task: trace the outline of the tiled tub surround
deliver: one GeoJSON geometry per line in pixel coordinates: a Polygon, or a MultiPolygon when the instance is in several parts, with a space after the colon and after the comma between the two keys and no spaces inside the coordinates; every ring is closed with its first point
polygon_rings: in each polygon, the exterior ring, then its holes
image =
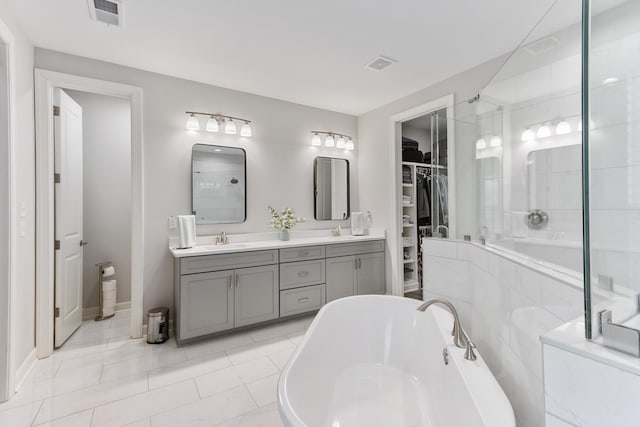
{"type": "MultiPolygon", "coordinates": [[[[640,419],[640,407],[637,400],[640,395],[640,359],[607,348],[601,345],[601,338],[595,338],[592,343],[584,338],[584,321],[576,320],[560,327],[543,336],[544,377],[546,418],[548,427],[574,427],[578,426],[591,427],[626,427],[638,424],[640,419]]],[[[636,316],[633,327],[640,328],[640,321],[636,316]]]]}
{"type": "Polygon", "coordinates": [[[38,361],[19,391],[12,399],[0,405],[0,426],[14,427],[43,426],[71,427],[108,426],[170,426],[199,425],[232,427],[281,426],[276,406],[278,376],[314,317],[307,317],[177,349],[174,339],[159,345],[148,344],[142,339],[128,340],[130,317],[129,312],[125,311],[104,322],[86,321],[65,345],[48,358],[38,361]]]}
{"type": "Polygon", "coordinates": [[[542,354],[540,336],[570,321],[582,316],[583,310],[582,282],[538,266],[523,259],[511,258],[507,255],[475,243],[430,239],[423,239],[424,255],[424,299],[441,296],[450,299],[457,307],[464,325],[469,331],[485,361],[511,401],[519,427],[540,427],[544,425],[543,383],[542,354]]]}

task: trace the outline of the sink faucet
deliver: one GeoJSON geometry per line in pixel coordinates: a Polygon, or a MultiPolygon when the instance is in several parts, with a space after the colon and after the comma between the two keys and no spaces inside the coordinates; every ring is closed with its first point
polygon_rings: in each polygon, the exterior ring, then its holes
{"type": "Polygon", "coordinates": [[[331,233],[332,237],[340,237],[342,232],[341,226],[339,225],[334,229],[332,229],[331,233]]]}
{"type": "Polygon", "coordinates": [[[455,308],[449,301],[442,299],[431,299],[426,301],[416,309],[423,312],[427,310],[427,308],[434,304],[442,306],[450,312],[454,318],[454,323],[452,333],[454,339],[454,343],[457,347],[466,349],[464,357],[468,360],[476,360],[477,358],[474,351],[475,346],[462,326],[460,322],[459,317],[455,308]]]}
{"type": "Polygon", "coordinates": [[[228,235],[223,231],[220,235],[216,237],[216,245],[224,245],[229,243],[228,235]]]}

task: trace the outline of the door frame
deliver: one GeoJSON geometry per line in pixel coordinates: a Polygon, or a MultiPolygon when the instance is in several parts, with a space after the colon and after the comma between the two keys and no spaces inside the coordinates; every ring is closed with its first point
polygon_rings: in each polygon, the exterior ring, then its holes
{"type": "Polygon", "coordinates": [[[131,330],[130,337],[135,338],[142,337],[143,317],[144,255],[144,175],[143,152],[143,88],[112,82],[35,68],[35,120],[36,142],[36,345],[38,358],[47,357],[53,353],[54,345],[54,244],[54,189],[53,92],[54,88],[77,90],[92,93],[129,99],[131,108],[131,330]]]}
{"type": "Polygon", "coordinates": [[[8,116],[7,125],[7,139],[8,147],[7,158],[8,186],[6,187],[8,204],[6,207],[8,215],[8,221],[0,226],[7,227],[8,243],[4,248],[7,252],[7,276],[0,278],[0,402],[6,401],[12,396],[15,389],[16,371],[14,353],[17,333],[13,317],[16,304],[14,304],[16,286],[15,271],[16,229],[17,231],[15,210],[16,204],[16,180],[15,143],[16,139],[15,110],[16,89],[15,84],[15,45],[13,33],[1,18],[0,20],[0,38],[5,45],[6,51],[5,59],[7,63],[7,112],[8,116]],[[2,285],[6,279],[6,286],[2,285]]]}
{"type": "MultiPolygon", "coordinates": [[[[392,227],[388,237],[391,260],[392,276],[392,295],[404,296],[403,259],[403,251],[400,236],[402,232],[402,168],[401,127],[402,123],[427,114],[443,109],[447,109],[447,120],[454,119],[454,104],[455,98],[453,93],[417,106],[392,116],[390,122],[390,158],[392,159],[393,181],[392,193],[394,202],[391,217],[392,227]]],[[[447,126],[447,147],[449,210],[449,236],[456,237],[456,204],[455,121],[453,126],[447,126]]]]}

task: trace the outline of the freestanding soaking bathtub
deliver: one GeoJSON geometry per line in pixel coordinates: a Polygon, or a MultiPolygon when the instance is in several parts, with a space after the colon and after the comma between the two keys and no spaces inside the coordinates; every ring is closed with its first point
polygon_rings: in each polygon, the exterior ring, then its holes
{"type": "Polygon", "coordinates": [[[320,311],[282,373],[278,385],[278,403],[281,419],[286,427],[401,427],[405,426],[456,427],[515,427],[515,420],[509,401],[480,356],[474,361],[464,359],[465,350],[454,345],[451,334],[453,320],[448,312],[434,305],[425,312],[417,312],[420,301],[390,296],[358,296],[333,301],[320,311]]]}

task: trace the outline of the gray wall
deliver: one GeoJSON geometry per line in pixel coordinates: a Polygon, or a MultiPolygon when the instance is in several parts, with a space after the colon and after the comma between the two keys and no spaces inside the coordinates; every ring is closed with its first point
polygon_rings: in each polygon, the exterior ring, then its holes
{"type": "MultiPolygon", "coordinates": [[[[0,2],[0,19],[10,31],[14,39],[15,62],[11,65],[14,71],[13,82],[15,89],[13,103],[15,134],[13,159],[16,165],[14,175],[15,179],[12,212],[16,221],[17,229],[12,230],[16,246],[13,258],[15,287],[11,297],[11,316],[15,330],[11,344],[12,360],[11,372],[18,372],[35,346],[35,180],[34,111],[33,70],[33,46],[23,33],[9,6],[4,2],[0,2]]],[[[6,292],[8,284],[6,280],[0,280],[0,287],[6,292]]]]}
{"type": "Polygon", "coordinates": [[[113,262],[117,273],[117,302],[130,301],[131,293],[131,112],[129,100],[77,91],[65,90],[82,107],[83,117],[83,239],[89,243],[84,249],[83,267],[83,308],[98,307],[99,301],[97,263],[108,261],[113,262]]]}
{"type": "Polygon", "coordinates": [[[331,228],[337,225],[348,226],[348,221],[313,221],[313,159],[319,155],[348,158],[351,162],[352,208],[357,210],[358,190],[358,163],[355,158],[360,144],[356,139],[356,151],[349,152],[310,146],[311,130],[329,130],[356,136],[357,117],[304,106],[107,63],[38,48],[35,52],[36,67],[138,86],[143,89],[145,212],[144,309],[162,305],[172,306],[172,258],[169,253],[167,219],[170,215],[190,213],[191,209],[190,169],[192,145],[198,142],[244,148],[247,152],[247,219],[245,223],[220,226],[198,226],[198,234],[257,232],[268,230],[268,204],[280,210],[286,206],[296,209],[296,213],[310,220],[299,228],[331,228]],[[200,133],[191,133],[185,130],[186,110],[220,113],[252,119],[254,138],[247,139],[234,135],[200,133]]]}

